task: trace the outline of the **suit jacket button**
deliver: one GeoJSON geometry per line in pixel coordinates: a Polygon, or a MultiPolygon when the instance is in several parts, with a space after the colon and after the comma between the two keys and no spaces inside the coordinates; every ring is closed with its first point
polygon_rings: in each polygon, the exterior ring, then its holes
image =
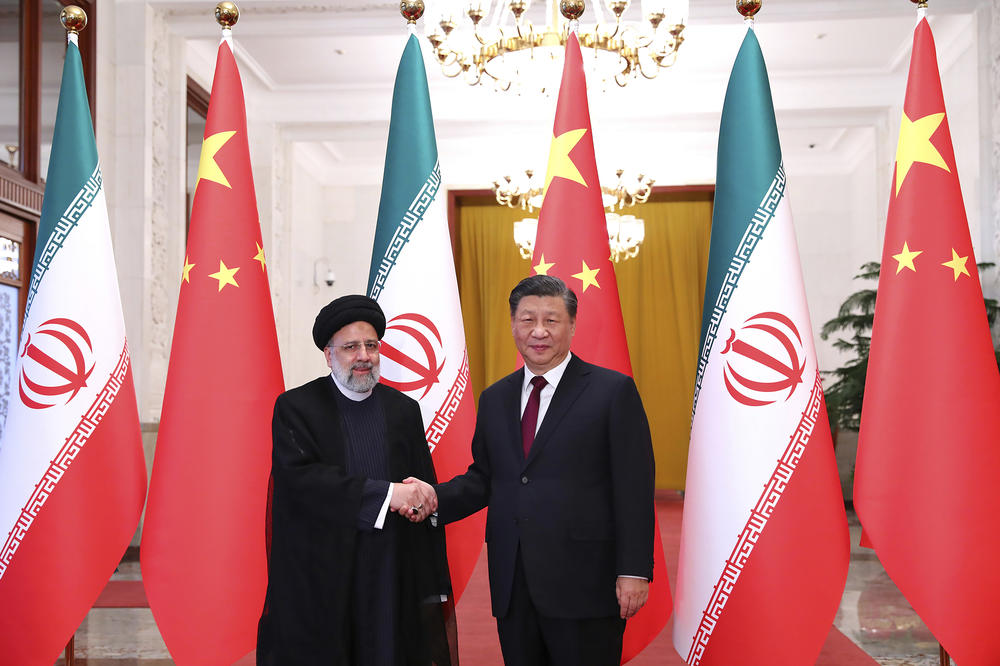
{"type": "Polygon", "coordinates": [[[528,477],[526,476],[522,476],[520,480],[523,485],[528,483],[528,477]]]}

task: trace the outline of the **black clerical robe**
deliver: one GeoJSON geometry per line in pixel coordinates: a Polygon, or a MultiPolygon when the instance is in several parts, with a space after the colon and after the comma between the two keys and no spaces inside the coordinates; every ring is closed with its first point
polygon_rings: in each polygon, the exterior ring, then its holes
{"type": "MultiPolygon", "coordinates": [[[[354,666],[357,662],[352,650],[357,595],[367,592],[356,588],[356,555],[360,540],[359,519],[367,478],[348,473],[348,449],[335,386],[328,375],[281,394],[275,404],[273,422],[272,489],[268,521],[269,579],[265,605],[258,628],[257,663],[261,665],[314,664],[354,666]]],[[[391,533],[391,585],[379,587],[390,590],[396,610],[395,631],[381,635],[382,640],[396,640],[396,663],[408,666],[447,662],[431,660],[446,645],[440,595],[451,595],[443,529],[433,528],[429,520],[416,525],[389,511],[383,529],[391,533]]],[[[380,383],[373,391],[384,415],[388,480],[398,482],[410,475],[433,482],[434,472],[417,402],[380,383]]]]}

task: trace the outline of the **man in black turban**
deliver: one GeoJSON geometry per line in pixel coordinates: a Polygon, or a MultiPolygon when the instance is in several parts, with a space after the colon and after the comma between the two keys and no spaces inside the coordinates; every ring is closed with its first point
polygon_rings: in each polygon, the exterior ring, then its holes
{"type": "Polygon", "coordinates": [[[258,665],[329,664],[359,666],[440,665],[452,663],[446,625],[454,630],[450,588],[443,530],[435,528],[430,521],[418,522],[436,510],[436,498],[417,484],[399,483],[410,476],[428,480],[435,476],[417,402],[394,389],[379,383],[380,342],[387,323],[379,304],[366,296],[350,295],[336,299],[318,312],[312,332],[315,345],[323,351],[332,373],[281,394],[276,401],[272,425],[273,451],[268,523],[269,579],[265,603],[258,629],[257,661],[258,665]]]}

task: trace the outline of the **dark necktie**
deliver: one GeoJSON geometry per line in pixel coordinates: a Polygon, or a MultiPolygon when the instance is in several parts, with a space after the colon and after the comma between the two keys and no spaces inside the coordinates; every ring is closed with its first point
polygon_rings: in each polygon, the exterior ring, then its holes
{"type": "Polygon", "coordinates": [[[523,449],[525,458],[527,457],[532,445],[535,435],[540,404],[540,392],[547,383],[544,377],[540,376],[535,376],[530,381],[533,387],[528,399],[522,416],[521,425],[521,429],[523,449]]]}

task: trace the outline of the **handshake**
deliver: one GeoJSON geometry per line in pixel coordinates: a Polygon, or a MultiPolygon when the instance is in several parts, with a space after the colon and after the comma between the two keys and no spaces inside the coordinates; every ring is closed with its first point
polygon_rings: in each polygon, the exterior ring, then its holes
{"type": "Polygon", "coordinates": [[[393,483],[389,508],[414,523],[420,522],[437,511],[438,503],[436,493],[433,487],[429,484],[413,477],[408,477],[400,483],[393,483]]]}

